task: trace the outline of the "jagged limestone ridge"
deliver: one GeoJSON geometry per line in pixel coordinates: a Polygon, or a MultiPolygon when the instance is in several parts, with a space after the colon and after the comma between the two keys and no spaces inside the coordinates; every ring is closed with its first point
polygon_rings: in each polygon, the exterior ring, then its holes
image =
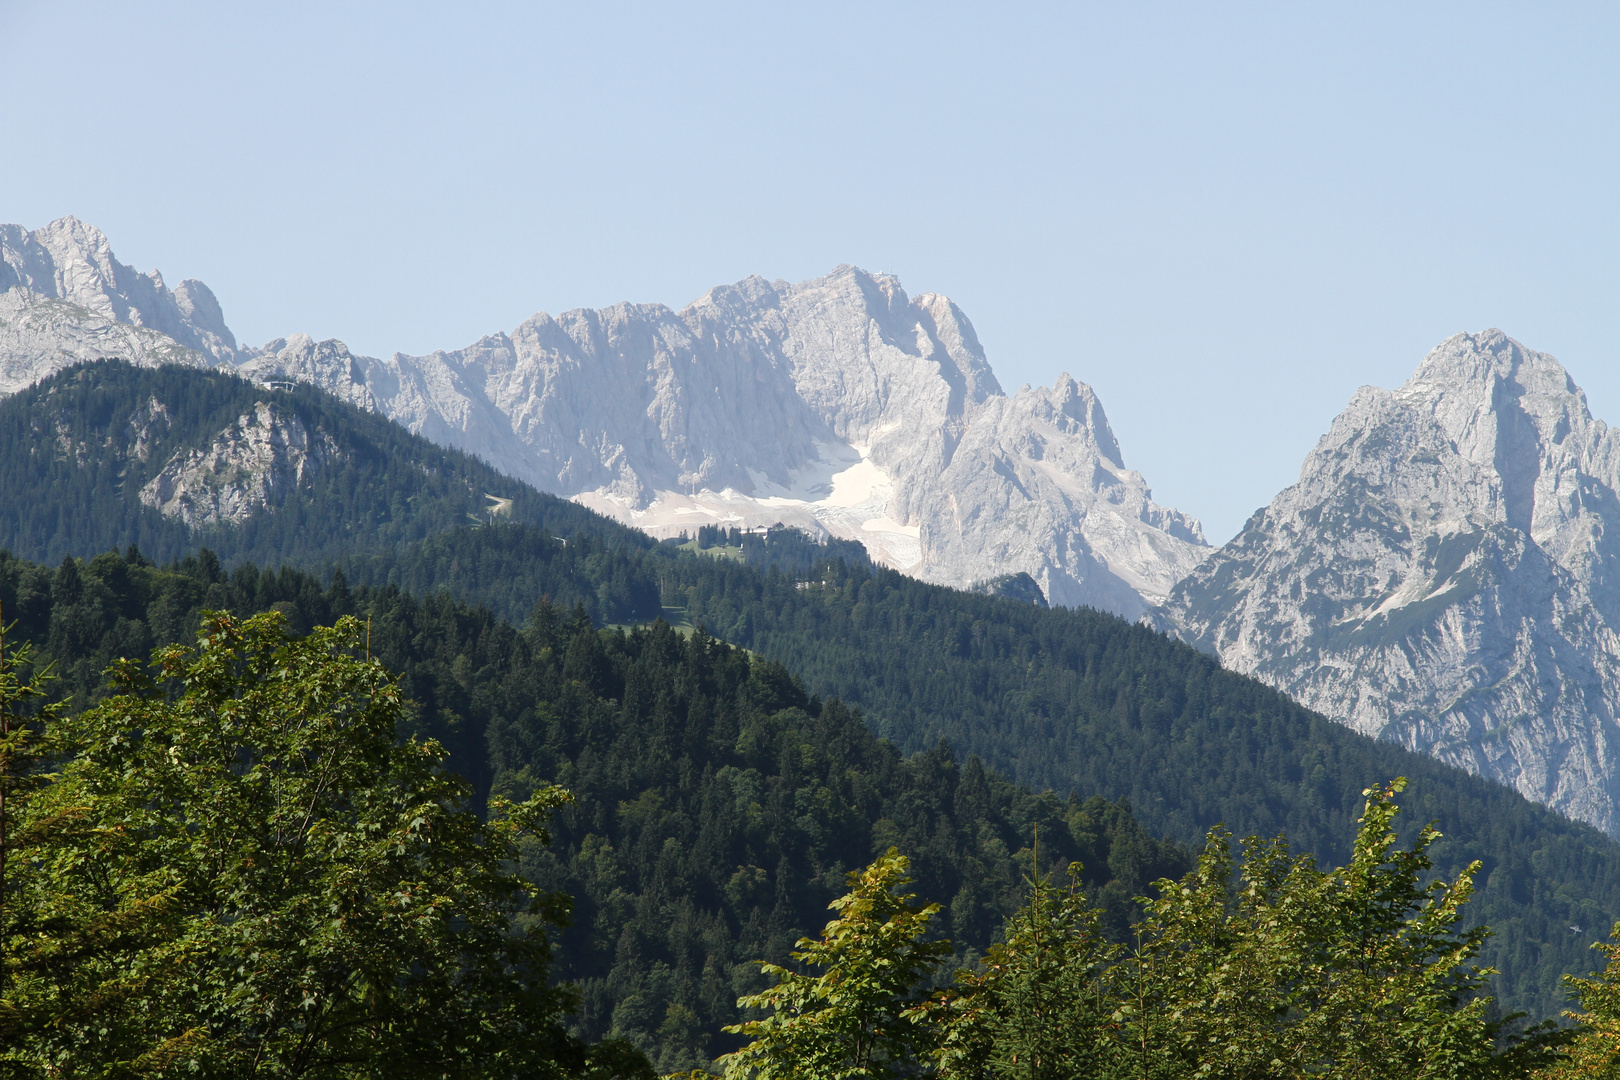
{"type": "Polygon", "coordinates": [[[1620,836],[1617,709],[1620,692],[1620,436],[1590,415],[1584,396],[1557,361],[1493,331],[1457,335],[1435,348],[1399,391],[1363,387],[1304,462],[1300,479],[1251,519],[1239,536],[1178,584],[1154,620],[1238,670],[1255,675],[1308,705],[1355,727],[1502,781],[1531,797],[1620,836]]]}
{"type": "Polygon", "coordinates": [[[909,298],[894,278],[843,266],[825,277],[793,285],[753,278],[711,291],[680,312],[655,304],[537,315],[509,334],[492,335],[463,350],[381,360],[353,355],[340,343],[297,336],[271,343],[241,370],[260,380],[308,380],[432,439],[471,451],[545,490],[573,497],[640,527],[671,532],[710,522],[750,526],[782,522],[865,542],[876,558],[928,580],[961,586],[1004,573],[1028,572],[1054,604],[1091,605],[1135,617],[1209,551],[1196,520],[1156,504],[1140,474],[1128,469],[1092,389],[1064,374],[1053,386],[1002,393],[965,314],[937,293],[909,298]]]}
{"type": "Polygon", "coordinates": [[[189,278],[171,291],[156,270],[142,274],[115,259],[107,238],[100,230],[69,215],[33,232],[16,225],[0,225],[0,294],[21,289],[40,299],[65,301],[108,321],[151,329],[215,363],[234,363],[246,358],[225,324],[219,302],[205,284],[189,278]]]}
{"type": "Polygon", "coordinates": [[[1140,475],[1128,468],[1092,389],[1064,374],[1054,385],[1003,394],[966,315],[938,293],[909,297],[895,278],[848,267],[797,285],[754,277],[712,290],[679,312],[655,303],[537,315],[516,329],[451,352],[376,359],[351,355],[343,343],[294,335],[257,350],[238,349],[211,292],[195,281],[169,291],[156,271],[143,275],[116,261],[103,233],[67,217],[37,231],[0,226],[0,392],[12,392],[75,361],[121,355],[139,364],[229,362],[259,382],[311,382],[444,445],[470,450],[509,474],[660,535],[711,523],[745,527],[783,523],[863,542],[876,560],[933,581],[961,586],[1003,574],[1027,573],[1054,604],[1091,605],[1134,617],[1156,601],[1208,551],[1196,520],[1156,504],[1140,475]]]}

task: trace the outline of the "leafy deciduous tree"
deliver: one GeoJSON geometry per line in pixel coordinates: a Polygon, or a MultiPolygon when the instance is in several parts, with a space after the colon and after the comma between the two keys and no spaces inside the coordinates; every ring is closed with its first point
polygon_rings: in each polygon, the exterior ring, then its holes
{"type": "Polygon", "coordinates": [[[820,975],[807,975],[769,963],[760,967],[777,982],[765,991],[739,999],[739,1006],[772,1010],[770,1016],[725,1029],[753,1038],[751,1044],[722,1058],[727,1077],[760,1080],[848,1080],[887,1077],[905,1072],[924,1055],[923,1029],[902,1015],[919,1002],[919,984],[950,950],[950,942],[923,940],[939,904],[915,904],[915,895],[896,892],[910,883],[908,859],[892,848],[867,868],[849,875],[850,892],[829,905],[840,915],[826,926],[820,940],[800,939],[794,959],[824,969],[820,975]]]}
{"type": "Polygon", "coordinates": [[[1104,978],[1119,949],[1101,938],[1099,911],[1089,905],[1079,888],[1080,864],[1070,863],[1068,889],[1055,888],[1049,876],[1040,874],[1032,852],[1033,869],[1027,880],[1030,895],[1024,909],[1007,922],[1004,942],[992,946],[979,966],[957,972],[954,987],[910,1010],[907,1018],[935,1029],[930,1041],[938,1074],[946,1080],[976,1080],[987,1077],[1051,1080],[1101,1076],[1109,1058],[1111,998],[1104,978]]]}
{"type": "Polygon", "coordinates": [[[468,787],[442,768],[443,750],[435,742],[395,738],[408,709],[389,673],[362,654],[361,626],[353,618],[293,640],[273,612],[244,621],[209,613],[196,647],[160,649],[156,681],[132,661],[115,665],[122,693],[80,716],[57,718],[47,736],[60,758],[60,775],[29,802],[5,942],[11,975],[0,1010],[0,1057],[19,1073],[67,1077],[163,1075],[357,1077],[577,1075],[587,1068],[586,1053],[559,1025],[571,992],[548,985],[548,947],[543,928],[514,933],[514,912],[546,924],[565,918],[566,897],[532,894],[510,868],[522,834],[544,835],[543,818],[568,795],[547,785],[521,805],[497,805],[487,825],[465,809],[468,787]]]}
{"type": "MultiPolygon", "coordinates": [[[[860,1008],[885,1019],[898,1007],[922,1029],[875,1064],[855,1054],[828,1002],[849,991],[835,975],[902,952],[868,925],[833,923],[817,949],[794,954],[830,969],[820,980],[778,971],[779,985],[745,1003],[777,1008],[777,1015],[747,1027],[756,1042],[732,1058],[735,1074],[770,1078],[884,1076],[902,1062],[917,1072],[926,1047],[942,1077],[1125,1080],[1304,1080],[1474,1080],[1486,1077],[1526,1077],[1550,1060],[1564,1036],[1544,1028],[1504,1041],[1483,993],[1489,971],[1471,964],[1488,929],[1457,929],[1477,865],[1450,882],[1425,883],[1432,826],[1403,850],[1393,830],[1400,780],[1369,790],[1349,865],[1321,872],[1310,856],[1293,856],[1284,841],[1245,840],[1240,880],[1227,833],[1213,829],[1195,869],[1179,881],[1160,880],[1157,899],[1145,899],[1136,948],[1126,955],[1098,939],[1098,917],[1075,889],[1063,894],[1036,872],[1030,876],[1030,899],[977,968],[958,973],[956,987],[925,1002],[907,1005],[925,965],[893,963],[887,982],[861,981],[860,1008]]],[[[901,858],[893,851],[859,878],[868,891],[901,858]]],[[[1604,1009],[1613,1006],[1608,987],[1594,985],[1588,996],[1604,1009]]]]}
{"type": "Polygon", "coordinates": [[[1477,862],[1452,881],[1424,882],[1431,865],[1426,851],[1440,834],[1430,825],[1407,850],[1399,847],[1393,825],[1404,778],[1369,790],[1349,865],[1321,872],[1310,856],[1293,856],[1284,841],[1247,839],[1235,907],[1230,899],[1233,860],[1226,834],[1213,830],[1197,868],[1180,882],[1160,882],[1160,897],[1148,903],[1133,974],[1149,983],[1148,1006],[1124,1025],[1146,1035],[1144,1060],[1169,1075],[1220,1077],[1468,1078],[1528,1074],[1558,1039],[1544,1029],[1499,1050],[1500,1025],[1489,1019],[1484,991],[1490,971],[1472,964],[1489,929],[1458,930],[1462,908],[1472,894],[1477,862]]]}
{"type": "Polygon", "coordinates": [[[26,678],[19,674],[32,668],[32,647],[27,643],[7,648],[7,627],[0,611],[0,1032],[5,1030],[4,994],[12,979],[13,956],[6,946],[10,937],[9,929],[18,919],[18,914],[8,901],[14,889],[14,873],[8,879],[8,866],[13,852],[24,846],[26,833],[20,827],[21,813],[30,797],[44,783],[42,742],[43,730],[58,714],[62,704],[46,702],[45,684],[50,680],[50,671],[34,672],[26,678]]]}
{"type": "Polygon", "coordinates": [[[1590,979],[1566,975],[1565,984],[1579,1002],[1580,1009],[1565,1014],[1580,1025],[1566,1057],[1540,1074],[1543,1080],[1617,1080],[1620,1076],[1620,923],[1616,923],[1607,942],[1593,946],[1607,957],[1606,969],[1590,979]]]}

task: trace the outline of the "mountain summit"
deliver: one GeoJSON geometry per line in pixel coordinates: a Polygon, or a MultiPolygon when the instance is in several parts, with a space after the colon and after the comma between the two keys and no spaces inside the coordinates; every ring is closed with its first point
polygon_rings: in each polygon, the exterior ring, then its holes
{"type": "Polygon", "coordinates": [[[533,317],[510,334],[494,334],[462,350],[380,360],[352,355],[339,342],[277,341],[241,369],[258,380],[306,380],[397,420],[414,432],[476,453],[517,477],[662,537],[710,524],[747,528],[781,522],[864,543],[876,560],[927,580],[960,586],[1008,573],[1028,573],[1052,604],[1096,606],[1134,618],[1160,599],[1208,550],[1197,521],[1154,503],[1141,475],[1128,469],[1092,389],[1063,374],[1054,385],[1003,394],[967,317],[947,298],[930,292],[910,299],[896,278],[847,266],[799,285],[753,277],[710,291],[683,309],[633,304],[533,317]]]}
{"type": "Polygon", "coordinates": [[[33,232],[16,225],[0,225],[0,394],[12,393],[73,362],[116,356],[136,363],[189,362],[213,364],[238,362],[248,355],[238,349],[215,296],[201,281],[187,279],[171,291],[156,270],[143,274],[117,261],[105,234],[70,215],[33,232]]]}
{"type": "Polygon", "coordinates": [[[1453,336],[1432,351],[1400,390],[1361,389],[1305,461],[1298,481],[1250,519],[1241,534],[1180,582],[1155,620],[1236,670],[1255,675],[1306,705],[1358,728],[1506,783],[1528,796],[1620,836],[1620,727],[1620,435],[1591,416],[1584,396],[1558,361],[1493,331],[1453,336]]]}

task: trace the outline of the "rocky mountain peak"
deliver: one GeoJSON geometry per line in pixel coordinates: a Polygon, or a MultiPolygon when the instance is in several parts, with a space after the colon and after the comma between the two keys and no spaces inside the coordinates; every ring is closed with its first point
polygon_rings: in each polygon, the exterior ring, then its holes
{"type": "Polygon", "coordinates": [[[284,378],[313,382],[438,441],[467,449],[545,490],[560,493],[660,536],[704,526],[759,527],[780,523],[863,542],[876,560],[928,579],[960,585],[1025,572],[1054,604],[1093,604],[1135,617],[1209,551],[1196,521],[1154,504],[1140,475],[1124,468],[1117,441],[1092,390],[1066,375],[1051,388],[1004,395],[966,313],[939,292],[910,297],[895,277],[843,265],[825,276],[794,284],[753,276],[709,290],[684,308],[632,303],[532,317],[509,335],[491,335],[464,349],[383,360],[351,356],[336,343],[275,342],[242,370],[262,381],[284,378]]]}
{"type": "Polygon", "coordinates": [[[1448,511],[1478,522],[1499,522],[1522,531],[1565,563],[1581,557],[1569,534],[1570,526],[1586,519],[1594,481],[1602,488],[1610,487],[1620,466],[1620,449],[1606,424],[1592,417],[1584,394],[1555,357],[1531,350],[1496,329],[1475,335],[1459,333],[1431,351],[1404,385],[1393,392],[1364,387],[1305,465],[1306,474],[1334,471],[1329,458],[1359,469],[1384,469],[1380,455],[1349,451],[1359,430],[1379,428],[1374,417],[1411,414],[1433,429],[1427,440],[1458,464],[1445,473],[1448,511]]]}
{"type": "Polygon", "coordinates": [[[306,333],[294,333],[288,337],[274,339],[256,350],[252,357],[238,367],[238,374],[261,383],[285,381],[317,383],[344,400],[370,411],[377,411],[377,400],[367,387],[364,369],[342,341],[334,339],[318,342],[306,333]]]}
{"type": "Polygon", "coordinates": [[[1077,381],[1067,372],[1062,372],[1049,390],[1044,388],[1031,392],[1032,397],[1043,400],[1052,422],[1062,425],[1065,431],[1089,438],[1094,444],[1099,455],[1117,469],[1125,468],[1120,448],[1099,400],[1090,386],[1077,381]]]}
{"type": "Polygon", "coordinates": [[[1458,334],[1427,355],[1411,379],[1395,393],[1404,403],[1427,411],[1464,453],[1481,465],[1511,458],[1540,458],[1542,447],[1562,445],[1578,424],[1584,430],[1592,425],[1585,398],[1561,364],[1550,355],[1529,350],[1500,331],[1490,330],[1478,335],[1458,334]],[[1529,438],[1534,443],[1521,445],[1518,440],[1529,438]]]}
{"type": "Polygon", "coordinates": [[[0,225],[0,292],[23,291],[38,299],[64,301],[104,320],[154,330],[212,363],[235,362],[243,358],[227,325],[217,299],[203,282],[188,279],[171,291],[157,270],[142,274],[115,259],[109,240],[100,230],[69,215],[32,232],[18,225],[0,225]]]}
{"type": "Polygon", "coordinates": [[[771,282],[758,275],[751,275],[735,283],[713,287],[682,310],[681,315],[701,318],[706,311],[711,312],[716,319],[741,312],[771,307],[779,303],[781,291],[789,287],[786,281],[771,282]]]}
{"type": "Polygon", "coordinates": [[[1306,704],[1357,728],[1504,781],[1530,796],[1620,835],[1620,571],[1620,438],[1590,415],[1584,396],[1559,362],[1494,330],[1453,336],[1430,352],[1396,391],[1362,388],[1301,467],[1300,479],[1251,519],[1239,536],[1174,587],[1158,623],[1306,704]]]}

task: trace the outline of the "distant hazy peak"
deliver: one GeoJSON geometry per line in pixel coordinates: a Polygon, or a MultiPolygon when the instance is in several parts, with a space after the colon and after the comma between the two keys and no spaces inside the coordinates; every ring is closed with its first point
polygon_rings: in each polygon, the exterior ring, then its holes
{"type": "Polygon", "coordinates": [[[1062,417],[1065,432],[1072,434],[1086,433],[1094,442],[1099,455],[1119,469],[1125,468],[1119,445],[1100,401],[1091,387],[1078,381],[1065,371],[1061,373],[1050,388],[1022,388],[1018,396],[1042,399],[1052,412],[1051,421],[1057,424],[1062,417]]]}
{"type": "Polygon", "coordinates": [[[157,270],[143,274],[116,260],[107,237],[97,228],[68,215],[32,232],[19,225],[0,225],[0,292],[21,288],[41,298],[65,301],[110,320],[155,330],[215,362],[236,362],[241,356],[214,294],[200,281],[187,279],[171,291],[157,270]]]}

